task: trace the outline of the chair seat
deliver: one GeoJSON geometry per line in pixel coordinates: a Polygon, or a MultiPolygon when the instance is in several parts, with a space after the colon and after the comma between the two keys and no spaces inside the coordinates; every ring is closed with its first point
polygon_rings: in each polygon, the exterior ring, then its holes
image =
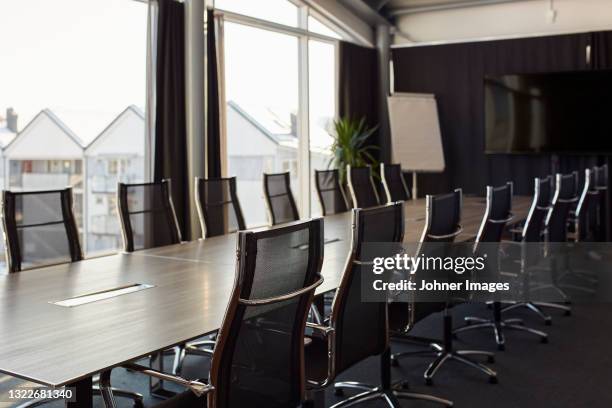
{"type": "Polygon", "coordinates": [[[198,397],[191,391],[187,390],[155,406],[157,408],[202,408],[207,406],[207,397],[205,396],[198,397]]]}
{"type": "Polygon", "coordinates": [[[326,380],[328,372],[328,350],[327,339],[313,336],[307,338],[311,340],[305,347],[305,371],[307,380],[318,381],[326,380]]]}

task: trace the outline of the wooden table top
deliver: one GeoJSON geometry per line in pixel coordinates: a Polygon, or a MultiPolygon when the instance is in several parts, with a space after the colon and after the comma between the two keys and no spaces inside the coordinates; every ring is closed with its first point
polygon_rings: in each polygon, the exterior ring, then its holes
{"type": "MultiPolygon", "coordinates": [[[[236,234],[126,254],[120,254],[0,276],[0,372],[50,386],[62,386],[102,371],[215,331],[220,327],[234,282],[236,251],[236,234]],[[72,297],[132,284],[152,284],[153,288],[74,307],[67,308],[49,303],[72,297]]],[[[350,213],[325,217],[325,240],[337,240],[326,244],[322,274],[326,280],[317,293],[335,289],[340,281],[350,243],[350,213]]],[[[406,203],[406,242],[417,242],[424,224],[424,200],[406,203]]],[[[463,215],[464,236],[476,234],[486,204],[482,198],[465,197],[463,215]]],[[[514,202],[514,212],[518,218],[527,214],[529,198],[517,197],[514,202]]]]}

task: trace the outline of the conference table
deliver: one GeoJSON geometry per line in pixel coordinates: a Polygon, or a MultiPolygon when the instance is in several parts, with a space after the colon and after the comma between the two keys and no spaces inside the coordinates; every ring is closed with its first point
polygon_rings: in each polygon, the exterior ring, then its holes
{"type": "MultiPolygon", "coordinates": [[[[234,282],[236,258],[236,233],[130,253],[123,253],[0,276],[0,372],[49,387],[70,386],[76,390],[76,401],[66,401],[66,407],[92,408],[92,376],[131,361],[150,356],[160,368],[162,351],[215,332],[221,325],[234,282]]],[[[317,294],[334,290],[340,282],[351,239],[351,212],[324,217],[325,243],[322,271],[324,282],[317,290],[317,294]]],[[[419,199],[405,203],[405,243],[418,242],[425,222],[425,200],[419,199]]],[[[485,207],[485,200],[481,197],[468,197],[463,200],[462,220],[463,232],[459,240],[473,237],[477,232],[485,207]]],[[[529,197],[514,197],[513,211],[517,219],[526,216],[530,202],[529,197]]],[[[155,382],[152,387],[163,391],[163,383],[155,382]]]]}

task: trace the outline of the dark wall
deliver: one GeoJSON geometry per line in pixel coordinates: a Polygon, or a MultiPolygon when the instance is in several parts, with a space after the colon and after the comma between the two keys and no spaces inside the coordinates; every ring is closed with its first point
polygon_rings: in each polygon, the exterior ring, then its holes
{"type": "Polygon", "coordinates": [[[612,69],[612,32],[598,32],[578,34],[429,46],[419,46],[394,49],[392,55],[394,66],[395,90],[399,92],[433,93],[437,97],[447,169],[444,174],[419,176],[419,195],[441,193],[456,187],[462,187],[466,193],[483,195],[486,184],[499,185],[509,180],[514,181],[516,194],[531,194],[533,190],[533,178],[559,171],[566,172],[592,165],[607,162],[610,158],[606,156],[563,156],[555,157],[540,155],[484,155],[484,136],[483,79],[485,75],[602,69],[612,69]],[[586,57],[586,48],[589,44],[592,50],[590,64],[586,57]]]}

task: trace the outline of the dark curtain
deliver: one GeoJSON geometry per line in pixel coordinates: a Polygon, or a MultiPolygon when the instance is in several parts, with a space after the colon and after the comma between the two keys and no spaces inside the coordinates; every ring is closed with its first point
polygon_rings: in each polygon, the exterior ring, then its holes
{"type": "Polygon", "coordinates": [[[207,12],[207,27],[206,31],[207,59],[207,132],[206,154],[207,158],[207,178],[216,178],[221,177],[221,173],[220,124],[219,95],[218,70],[216,34],[216,24],[214,16],[214,10],[210,9],[207,12]]]}
{"type": "MultiPolygon", "coordinates": [[[[369,127],[379,125],[378,92],[378,76],[377,49],[364,47],[347,42],[341,41],[339,47],[339,78],[338,89],[339,117],[349,117],[358,119],[365,118],[369,127]]],[[[373,137],[371,143],[379,146],[381,145],[377,132],[373,137]]]]}
{"type": "Polygon", "coordinates": [[[185,66],[184,9],[183,4],[173,0],[159,0],[157,43],[156,80],[156,108],[154,154],[154,180],[159,181],[165,178],[172,179],[172,197],[183,237],[188,237],[190,232],[189,216],[190,212],[190,204],[188,187],[186,118],[185,101],[185,66]]]}
{"type": "Polygon", "coordinates": [[[484,96],[483,79],[485,75],[494,75],[612,68],[612,36],[610,32],[605,32],[465,43],[417,47],[398,48],[393,50],[395,89],[400,92],[414,92],[433,93],[437,96],[446,166],[444,174],[419,175],[419,192],[433,194],[446,192],[455,187],[462,187],[466,193],[482,195],[487,184],[500,185],[508,180],[514,181],[517,194],[531,194],[533,190],[533,178],[559,171],[567,172],[607,161],[609,157],[597,156],[492,155],[484,155],[484,96]],[[590,65],[586,57],[586,45],[592,45],[592,60],[590,65]]]}

